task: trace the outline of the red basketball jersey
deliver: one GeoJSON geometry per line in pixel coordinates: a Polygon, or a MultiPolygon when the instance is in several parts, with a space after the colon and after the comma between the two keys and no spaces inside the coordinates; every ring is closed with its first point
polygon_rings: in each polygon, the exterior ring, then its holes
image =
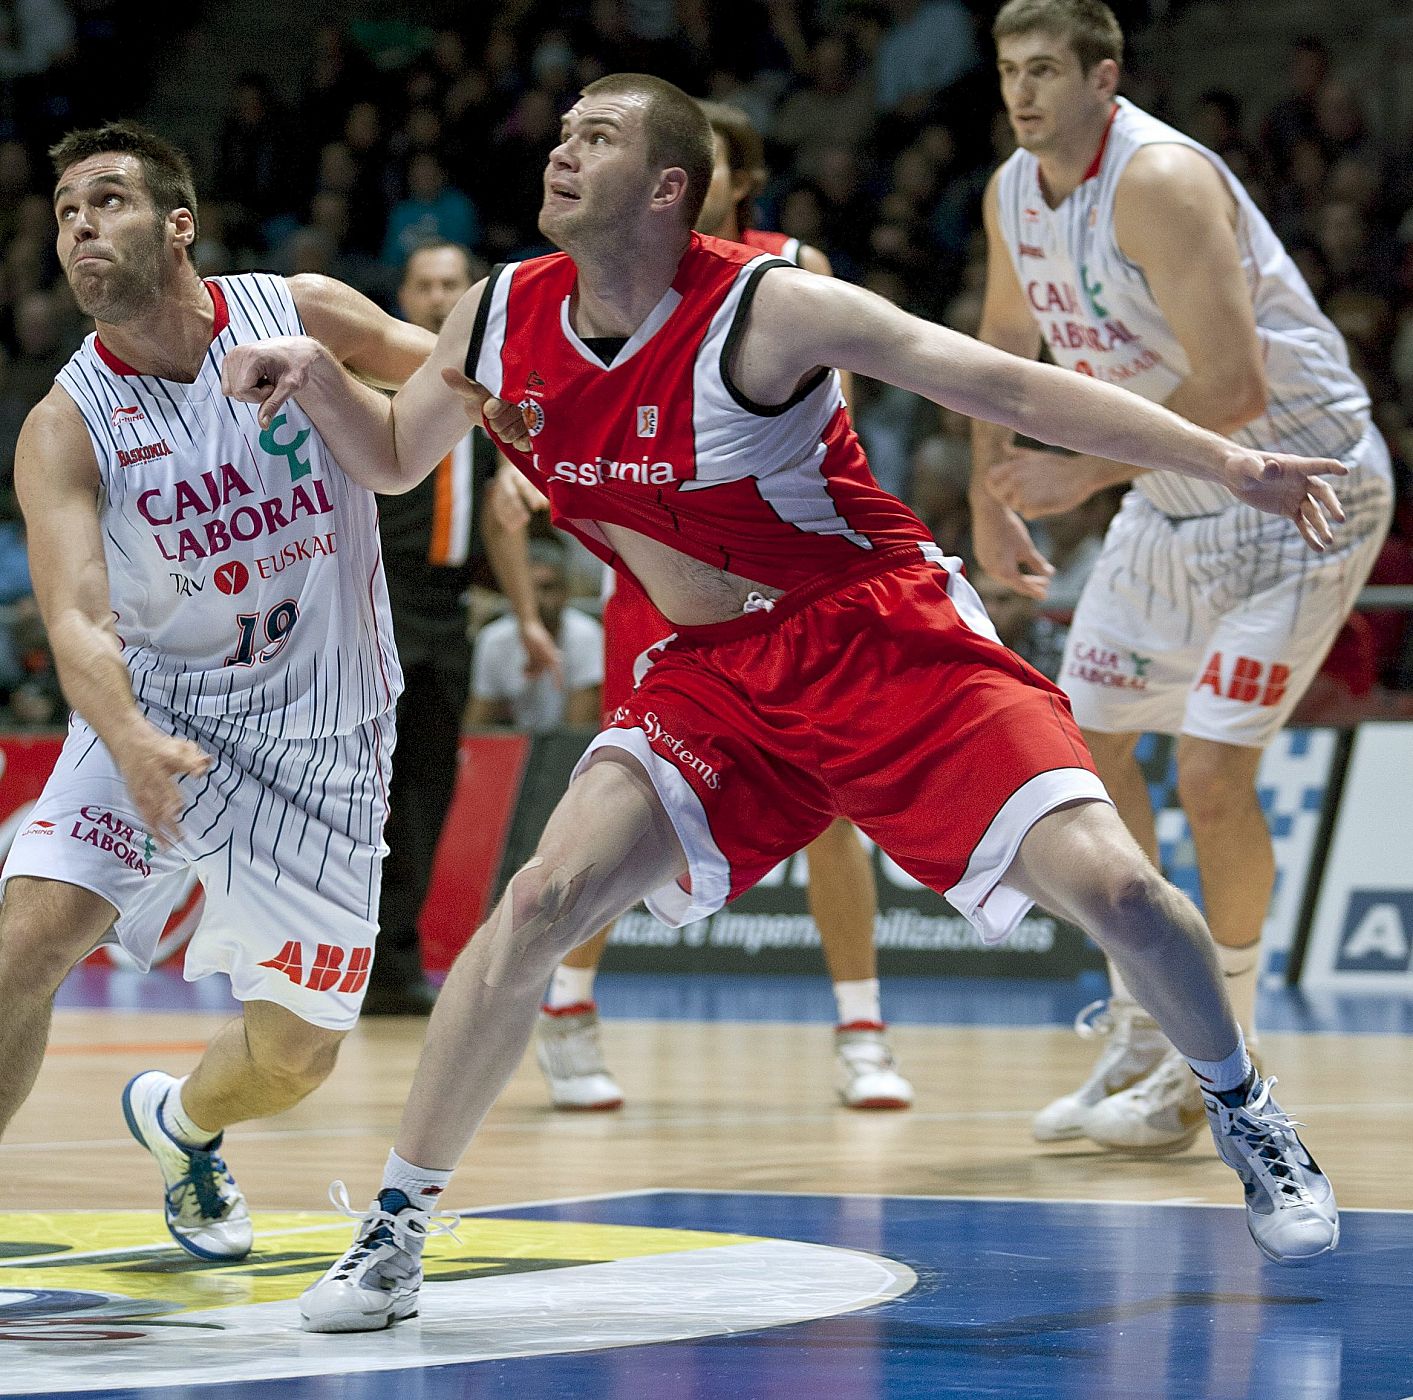
{"type": "Polygon", "coordinates": [[[747,229],[741,232],[739,240],[743,245],[775,255],[796,265],[800,265],[802,246],[800,240],[778,232],[753,229],[747,229]]]}
{"type": "Polygon", "coordinates": [[[569,311],[577,273],[570,257],[560,254],[495,268],[487,283],[466,356],[467,374],[496,396],[522,405],[531,423],[532,451],[506,453],[549,497],[554,523],[577,534],[602,559],[623,568],[595,522],[624,526],[717,567],[783,590],[850,566],[878,549],[905,544],[936,546],[917,516],[876,484],[845,411],[837,373],[823,368],[781,405],[756,405],[731,381],[729,366],[761,277],[785,263],[742,245],[694,234],[669,290],[607,366],[573,330],[569,311]]]}

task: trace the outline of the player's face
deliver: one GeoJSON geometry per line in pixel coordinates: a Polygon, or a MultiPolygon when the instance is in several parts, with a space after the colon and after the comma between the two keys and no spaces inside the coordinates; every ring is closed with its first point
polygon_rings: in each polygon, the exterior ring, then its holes
{"type": "Polygon", "coordinates": [[[100,153],[77,162],[62,173],[53,204],[58,228],[56,250],[80,310],[100,321],[116,324],[147,312],[160,296],[168,266],[171,232],[168,218],[156,211],[146,187],[140,162],[132,155],[100,153]]]}
{"type": "Polygon", "coordinates": [[[720,132],[713,131],[714,163],[712,177],[696,226],[697,230],[707,235],[729,237],[739,234],[735,212],[738,201],[744,193],[745,176],[736,176],[731,167],[727,142],[720,132]]]}
{"type": "Polygon", "coordinates": [[[568,600],[568,590],[565,576],[559,568],[548,564],[535,563],[531,565],[531,576],[541,621],[552,634],[557,634],[563,610],[568,600]]]}
{"type": "Polygon", "coordinates": [[[618,239],[638,225],[656,187],[659,173],[647,167],[643,101],[631,96],[582,97],[563,117],[560,144],[551,152],[544,176],[544,195],[539,222],[540,231],[560,247],[585,246],[585,240],[618,239]]]}
{"type": "Polygon", "coordinates": [[[455,248],[445,247],[430,249],[416,253],[409,259],[399,293],[400,305],[409,322],[438,334],[450,312],[471,284],[466,257],[455,248]]]}
{"type": "Polygon", "coordinates": [[[1002,98],[1018,145],[1036,154],[1065,150],[1078,136],[1086,139],[1094,123],[1109,111],[1116,68],[1110,61],[1102,61],[1086,75],[1070,43],[1061,36],[1033,32],[1000,40],[998,47],[998,68],[1002,98]]]}

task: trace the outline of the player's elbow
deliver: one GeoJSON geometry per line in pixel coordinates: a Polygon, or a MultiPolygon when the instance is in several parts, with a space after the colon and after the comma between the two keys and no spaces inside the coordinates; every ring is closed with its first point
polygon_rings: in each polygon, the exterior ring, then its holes
{"type": "Polygon", "coordinates": [[[1211,393],[1211,425],[1215,430],[1230,433],[1261,417],[1266,413],[1269,401],[1269,390],[1265,376],[1260,366],[1249,366],[1224,375],[1219,385],[1213,386],[1211,393]]]}

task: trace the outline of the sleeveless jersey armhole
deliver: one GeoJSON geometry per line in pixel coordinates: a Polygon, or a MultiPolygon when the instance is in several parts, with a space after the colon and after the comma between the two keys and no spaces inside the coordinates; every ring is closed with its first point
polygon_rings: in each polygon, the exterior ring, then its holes
{"type": "Polygon", "coordinates": [[[782,258],[771,258],[749,274],[722,348],[719,366],[721,380],[734,402],[747,412],[764,417],[777,417],[799,404],[827,380],[832,371],[827,367],[821,367],[783,402],[777,405],[763,405],[753,400],[738,387],[731,375],[730,366],[745,330],[749,312],[761,278],[776,267],[792,268],[796,265],[782,258]]]}
{"type": "Polygon", "coordinates": [[[478,363],[496,287],[500,278],[506,271],[508,264],[499,262],[492,269],[488,276],[474,321],[465,356],[464,372],[469,379],[476,380],[476,367],[478,363]]]}

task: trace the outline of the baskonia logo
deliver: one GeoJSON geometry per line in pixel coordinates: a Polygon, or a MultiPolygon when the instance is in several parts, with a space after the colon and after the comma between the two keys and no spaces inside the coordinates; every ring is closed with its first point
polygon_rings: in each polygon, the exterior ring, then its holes
{"type": "Polygon", "coordinates": [[[528,432],[533,437],[538,435],[544,428],[546,419],[543,407],[536,399],[528,397],[519,402],[518,406],[522,412],[528,432]]]}
{"type": "MultiPolygon", "coordinates": [[[[550,474],[556,479],[584,486],[598,486],[607,481],[623,481],[646,485],[664,485],[673,483],[678,479],[674,465],[666,461],[651,462],[645,457],[638,461],[618,461],[600,456],[589,462],[560,461],[555,463],[550,474]]],[[[537,455],[533,465],[542,470],[537,455]]]]}

